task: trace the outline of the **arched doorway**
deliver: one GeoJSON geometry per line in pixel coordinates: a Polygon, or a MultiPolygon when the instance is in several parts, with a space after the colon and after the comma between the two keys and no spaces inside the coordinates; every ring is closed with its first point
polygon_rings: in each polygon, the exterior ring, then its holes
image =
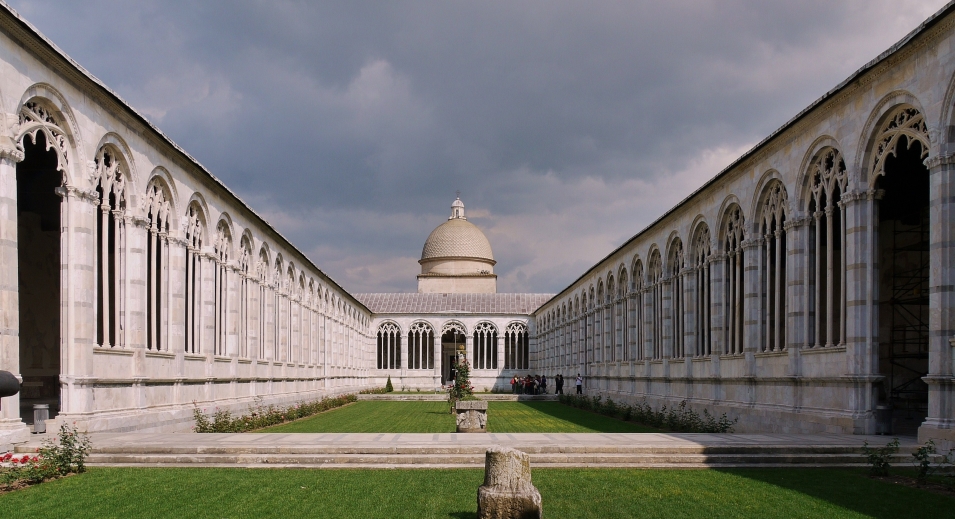
{"type": "Polygon", "coordinates": [[[23,139],[24,160],[17,164],[17,225],[20,372],[23,378],[20,396],[20,416],[28,424],[33,424],[33,405],[48,403],[52,419],[60,410],[60,244],[60,209],[61,197],[55,192],[62,184],[62,174],[58,169],[58,157],[53,149],[48,149],[45,132],[40,131],[23,139]]]}
{"type": "Polygon", "coordinates": [[[444,326],[443,332],[441,338],[442,361],[446,362],[443,367],[442,378],[445,384],[453,379],[453,366],[457,362],[458,358],[466,356],[466,335],[463,326],[456,323],[449,323],[444,326]]]}
{"type": "MultiPolygon", "coordinates": [[[[928,412],[928,386],[922,379],[928,372],[929,348],[929,275],[930,269],[929,232],[930,174],[923,162],[927,154],[926,146],[915,137],[901,135],[885,155],[882,170],[885,174],[877,178],[876,187],[883,196],[878,205],[878,255],[876,259],[879,265],[879,371],[885,377],[878,395],[880,402],[887,403],[893,408],[893,434],[915,434],[928,412]]],[[[909,117],[921,115],[910,110],[909,117]]]]}

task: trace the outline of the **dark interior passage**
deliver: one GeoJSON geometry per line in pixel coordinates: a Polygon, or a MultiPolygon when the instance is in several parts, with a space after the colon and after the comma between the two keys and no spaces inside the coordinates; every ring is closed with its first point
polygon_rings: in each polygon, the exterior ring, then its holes
{"type": "Polygon", "coordinates": [[[62,184],[55,151],[46,150],[46,142],[42,132],[38,132],[35,144],[29,137],[24,139],[25,159],[17,165],[18,229],[19,351],[21,372],[23,379],[20,397],[22,418],[27,423],[33,423],[33,404],[49,404],[51,418],[59,412],[60,402],[60,199],[54,190],[62,184]]]}
{"type": "Polygon", "coordinates": [[[920,143],[913,143],[910,149],[904,136],[897,146],[897,156],[886,159],[885,176],[880,178],[878,187],[885,192],[879,204],[879,323],[880,371],[886,378],[879,395],[880,401],[889,403],[893,409],[894,434],[914,434],[927,413],[928,387],[922,379],[928,372],[929,318],[929,199],[930,195],[929,172],[921,159],[922,149],[920,143]]]}

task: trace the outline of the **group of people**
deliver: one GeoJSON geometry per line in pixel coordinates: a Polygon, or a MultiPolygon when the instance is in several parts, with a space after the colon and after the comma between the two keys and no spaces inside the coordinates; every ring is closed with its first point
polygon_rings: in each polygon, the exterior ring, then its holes
{"type": "MultiPolygon", "coordinates": [[[[516,375],[510,380],[513,394],[523,394],[532,395],[547,394],[547,387],[548,381],[546,375],[528,375],[523,377],[516,375]]],[[[564,378],[561,373],[554,378],[555,386],[554,394],[563,394],[564,378]]],[[[582,376],[578,373],[575,380],[576,394],[582,394],[582,376]]]]}

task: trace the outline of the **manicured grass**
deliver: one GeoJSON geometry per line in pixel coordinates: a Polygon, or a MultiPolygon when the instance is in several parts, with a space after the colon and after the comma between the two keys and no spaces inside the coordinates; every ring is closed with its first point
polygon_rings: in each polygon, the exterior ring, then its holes
{"type": "MultiPolygon", "coordinates": [[[[296,421],[261,430],[257,432],[310,433],[449,433],[455,431],[455,419],[448,411],[448,404],[443,402],[413,401],[409,402],[381,401],[361,401],[348,406],[296,421]]],[[[642,426],[583,411],[555,402],[489,402],[488,432],[524,432],[573,433],[611,432],[654,432],[655,430],[642,426]]]]}
{"type": "Polygon", "coordinates": [[[489,409],[488,428],[489,432],[511,432],[515,433],[530,432],[578,433],[609,432],[640,433],[660,431],[644,426],[584,411],[556,402],[490,402],[489,409]]]}
{"type": "MultiPolygon", "coordinates": [[[[328,470],[141,468],[92,469],[87,473],[0,496],[0,517],[143,518],[183,517],[208,518],[308,517],[321,518],[444,518],[467,519],[476,517],[476,491],[483,479],[482,470],[328,470]]],[[[656,470],[615,469],[535,469],[532,480],[542,493],[545,516],[554,518],[595,519],[620,518],[862,518],[949,517],[955,506],[955,498],[868,479],[861,470],[817,469],[656,470]]]]}

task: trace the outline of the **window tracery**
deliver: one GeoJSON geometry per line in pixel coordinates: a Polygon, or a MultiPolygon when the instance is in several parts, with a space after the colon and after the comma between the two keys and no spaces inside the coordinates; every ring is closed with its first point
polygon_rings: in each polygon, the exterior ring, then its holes
{"type": "Polygon", "coordinates": [[[930,143],[927,126],[923,114],[916,108],[907,105],[899,108],[887,119],[878,132],[877,141],[870,171],[870,177],[873,182],[877,176],[885,174],[885,163],[888,157],[896,154],[898,145],[901,138],[906,137],[908,147],[912,146],[914,142],[919,142],[921,146],[921,156],[923,160],[929,155],[930,143]]]}
{"type": "Polygon", "coordinates": [[[216,228],[216,234],[213,242],[214,266],[213,287],[214,291],[215,339],[214,349],[215,355],[222,356],[227,355],[227,323],[229,308],[229,286],[230,282],[229,267],[230,256],[232,249],[232,237],[230,228],[226,220],[220,220],[216,228]]]}
{"type": "Polygon", "coordinates": [[[22,105],[19,115],[17,133],[19,133],[18,144],[25,137],[29,137],[34,144],[36,143],[37,135],[42,132],[45,138],[46,146],[46,151],[53,149],[57,157],[57,171],[66,172],[69,164],[69,140],[63,127],[53,114],[51,110],[35,99],[22,105]]]}
{"type": "Polygon", "coordinates": [[[408,332],[409,369],[434,369],[434,332],[432,327],[428,323],[419,321],[412,324],[408,332]]]}
{"type": "Polygon", "coordinates": [[[723,282],[724,286],[723,297],[725,323],[724,324],[724,354],[743,354],[743,325],[744,321],[743,304],[745,294],[744,289],[744,272],[745,268],[743,243],[745,238],[744,231],[744,218],[739,205],[733,204],[727,212],[723,230],[722,251],[724,255],[723,282]]]}
{"type": "Polygon", "coordinates": [[[760,250],[758,267],[760,286],[758,302],[760,321],[760,351],[781,351],[785,349],[786,313],[786,266],[787,234],[785,224],[788,198],[783,184],[776,179],[767,186],[759,218],[760,250]]]}
{"type": "Polygon", "coordinates": [[[645,307],[646,292],[644,286],[644,271],[642,261],[638,259],[634,264],[632,275],[633,284],[632,288],[633,292],[633,332],[631,358],[635,360],[643,360],[645,356],[645,346],[646,338],[645,333],[646,328],[644,319],[646,310],[645,307]]]}
{"type": "Polygon", "coordinates": [[[201,330],[200,322],[201,318],[202,270],[202,264],[201,249],[203,245],[204,225],[205,220],[201,209],[197,203],[193,202],[188,206],[183,224],[186,243],[186,260],[185,275],[186,279],[185,332],[185,349],[187,353],[195,354],[201,352],[201,346],[200,342],[201,330]]]}
{"type": "Polygon", "coordinates": [[[684,253],[682,241],[677,237],[671,245],[670,256],[668,262],[670,287],[670,317],[673,349],[671,357],[680,358],[685,357],[685,346],[684,317],[686,309],[684,294],[685,290],[685,278],[682,271],[684,266],[684,253]]]}
{"type": "Polygon", "coordinates": [[[841,153],[833,148],[826,148],[820,152],[810,166],[809,177],[809,271],[807,279],[810,285],[809,296],[813,304],[809,314],[810,333],[816,346],[830,346],[844,343],[845,335],[845,240],[846,236],[845,221],[845,207],[842,200],[847,186],[846,166],[841,153]]]}
{"type": "Polygon", "coordinates": [[[98,248],[97,275],[99,279],[97,299],[99,312],[98,327],[98,343],[104,347],[119,346],[123,341],[121,320],[122,304],[125,299],[123,292],[121,273],[125,270],[126,236],[127,232],[125,215],[126,207],[126,181],[128,174],[124,166],[110,147],[104,146],[99,151],[94,161],[95,187],[98,200],[99,214],[97,220],[96,235],[98,248]]]}
{"type": "Polygon", "coordinates": [[[389,322],[380,324],[377,336],[377,365],[378,369],[400,369],[401,365],[401,334],[400,329],[395,323],[389,322]]]}
{"type": "Polygon", "coordinates": [[[156,178],[148,185],[146,195],[143,200],[143,210],[148,220],[146,261],[149,274],[147,300],[147,348],[157,350],[166,349],[167,334],[163,333],[163,320],[168,318],[163,314],[168,306],[168,277],[170,213],[170,205],[165,185],[160,179],[156,178]]]}
{"type": "Polygon", "coordinates": [[[497,369],[497,329],[491,322],[480,322],[474,328],[472,345],[474,364],[474,369],[497,369]]]}
{"type": "Polygon", "coordinates": [[[513,369],[524,370],[529,369],[529,339],[526,324],[518,322],[512,322],[505,329],[505,369],[513,369]]]}
{"type": "Polygon", "coordinates": [[[711,340],[711,268],[710,260],[711,254],[711,241],[709,227],[705,224],[701,224],[698,228],[694,242],[692,270],[693,268],[695,296],[694,312],[695,328],[695,356],[701,356],[710,355],[712,351],[711,340]]]}
{"type": "Polygon", "coordinates": [[[648,265],[648,283],[650,287],[649,297],[650,309],[648,313],[649,337],[652,347],[651,351],[654,359],[658,359],[663,358],[663,332],[662,328],[663,312],[663,273],[661,256],[658,249],[654,249],[650,257],[648,265]]]}

